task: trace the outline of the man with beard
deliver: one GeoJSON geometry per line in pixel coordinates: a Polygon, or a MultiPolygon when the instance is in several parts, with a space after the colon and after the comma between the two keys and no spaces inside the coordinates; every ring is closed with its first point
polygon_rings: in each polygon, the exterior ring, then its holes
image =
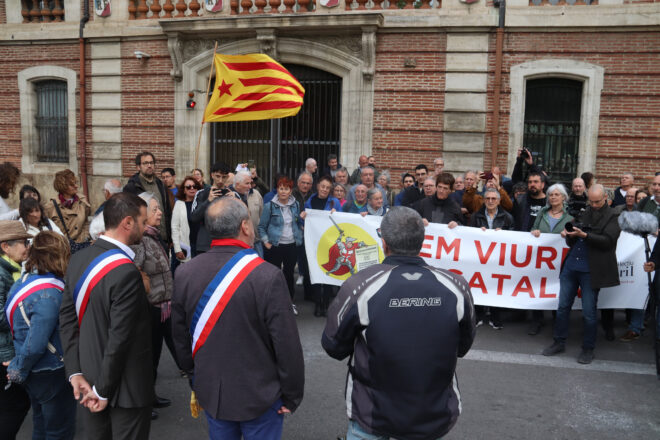
{"type": "Polygon", "coordinates": [[[172,201],[163,182],[155,175],[156,157],[151,153],[146,151],[137,154],[135,161],[138,172],[132,176],[122,190],[137,195],[146,192],[153,193],[163,211],[161,219],[160,229],[160,236],[164,243],[169,243],[171,240],[171,214],[173,206],[172,201]]]}
{"type": "Polygon", "coordinates": [[[568,213],[573,217],[577,219],[586,208],[587,201],[586,187],[583,178],[578,177],[574,179],[573,178],[571,192],[567,203],[568,207],[568,213]]]}
{"type": "MultiPolygon", "coordinates": [[[[533,171],[529,173],[527,180],[527,192],[515,199],[512,212],[515,223],[515,230],[529,232],[533,225],[537,215],[546,204],[546,196],[544,192],[544,177],[539,171],[533,171]]],[[[532,315],[533,321],[530,325],[527,333],[533,336],[539,333],[544,324],[544,315],[542,310],[533,310],[532,315]]]]}
{"type": "Polygon", "coordinates": [[[123,192],[109,198],[103,213],[106,231],[94,244],[73,255],[66,274],[60,316],[60,329],[63,345],[66,372],[73,389],[74,397],[90,410],[84,412],[87,439],[147,439],[149,435],[153,389],[150,310],[141,274],[133,262],[134,253],[129,246],[140,242],[146,223],[146,202],[131,193],[123,192]]]}
{"type": "Polygon", "coordinates": [[[607,196],[602,184],[593,184],[588,193],[589,206],[580,218],[582,228],[566,225],[566,242],[570,249],[561,269],[559,302],[553,335],[554,343],[543,351],[543,355],[550,356],[563,352],[568,333],[570,313],[579,287],[581,292],[583,320],[584,324],[582,350],[577,360],[580,364],[588,364],[592,362],[597,332],[597,302],[600,289],[619,285],[619,273],[616,255],[617,240],[621,232],[617,220],[618,214],[607,203],[607,196]]]}

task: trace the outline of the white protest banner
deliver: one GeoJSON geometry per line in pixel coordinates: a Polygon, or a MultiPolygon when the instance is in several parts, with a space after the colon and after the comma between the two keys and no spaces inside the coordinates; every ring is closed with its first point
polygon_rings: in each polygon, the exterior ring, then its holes
{"type": "MultiPolygon", "coordinates": [[[[425,238],[420,255],[429,265],[450,270],[463,275],[470,285],[475,304],[511,308],[556,310],[559,292],[559,277],[561,262],[568,252],[565,242],[558,234],[542,234],[537,238],[526,232],[498,231],[466,227],[449,228],[445,225],[431,223],[425,230],[425,238]]],[[[339,213],[309,210],[305,223],[305,241],[312,283],[341,285],[344,280],[361,268],[376,262],[374,245],[379,247],[378,261],[384,257],[378,232],[381,217],[339,213]]],[[[617,245],[617,256],[621,286],[600,290],[598,308],[644,308],[648,291],[647,276],[641,268],[645,260],[643,238],[622,232],[617,245]]],[[[581,303],[578,297],[574,308],[581,308],[581,303]]],[[[651,237],[651,247],[655,240],[651,237]]]]}

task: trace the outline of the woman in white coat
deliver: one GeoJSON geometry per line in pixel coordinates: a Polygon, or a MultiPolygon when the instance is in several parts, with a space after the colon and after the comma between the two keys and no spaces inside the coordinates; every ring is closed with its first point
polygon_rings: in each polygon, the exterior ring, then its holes
{"type": "Polygon", "coordinates": [[[192,251],[191,244],[196,242],[196,237],[198,224],[191,224],[189,217],[193,200],[197,191],[201,189],[201,185],[191,176],[187,176],[182,181],[177,192],[177,199],[173,209],[171,224],[173,246],[176,258],[181,262],[185,262],[190,260],[192,251]],[[195,233],[193,238],[191,232],[195,233]]]}

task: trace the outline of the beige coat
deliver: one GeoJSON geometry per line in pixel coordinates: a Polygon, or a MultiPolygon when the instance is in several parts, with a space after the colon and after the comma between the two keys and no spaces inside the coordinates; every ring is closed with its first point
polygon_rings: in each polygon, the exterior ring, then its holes
{"type": "Polygon", "coordinates": [[[79,243],[89,240],[89,217],[91,214],[91,207],[84,196],[79,195],[79,200],[73,204],[72,208],[66,208],[62,206],[57,198],[48,200],[44,207],[45,215],[57,225],[66,237],[68,229],[69,238],[79,243]],[[63,225],[53,204],[55,200],[60,208],[65,225],[63,225]]]}
{"type": "Polygon", "coordinates": [[[256,190],[251,190],[247,198],[248,212],[249,210],[250,217],[253,223],[255,234],[255,242],[259,241],[258,227],[263,209],[263,199],[260,193],[256,190]]]}

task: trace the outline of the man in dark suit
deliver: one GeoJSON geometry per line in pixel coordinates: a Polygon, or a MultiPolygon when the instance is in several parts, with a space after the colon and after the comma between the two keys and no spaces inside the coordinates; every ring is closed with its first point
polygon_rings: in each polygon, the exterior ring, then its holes
{"type": "Polygon", "coordinates": [[[140,241],[146,222],[146,203],[134,194],[124,192],[111,196],[103,212],[106,231],[93,245],[75,254],[71,259],[65,278],[65,286],[60,313],[60,330],[63,343],[65,366],[76,400],[82,396],[81,402],[91,411],[84,411],[88,439],[147,439],[149,434],[153,388],[153,382],[149,306],[140,273],[132,261],[134,254],[129,246],[140,241]]]}
{"type": "Polygon", "coordinates": [[[213,241],[210,250],[178,268],[172,300],[172,331],[177,357],[182,368],[190,374],[192,387],[207,417],[210,439],[276,440],[281,438],[284,413],[293,412],[303,399],[304,366],[301,346],[287,285],[280,269],[260,259],[252,248],[254,237],[253,225],[245,204],[232,197],[221,197],[212,202],[206,211],[205,224],[213,241]]]}

